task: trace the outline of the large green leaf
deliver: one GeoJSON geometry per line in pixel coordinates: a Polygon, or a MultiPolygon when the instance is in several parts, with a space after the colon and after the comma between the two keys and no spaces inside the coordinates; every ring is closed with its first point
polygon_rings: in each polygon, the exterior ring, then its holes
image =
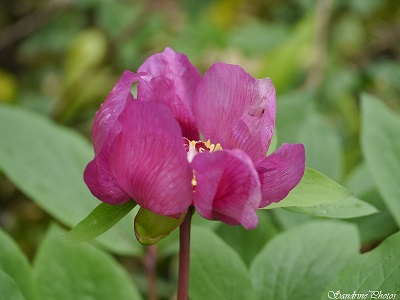
{"type": "Polygon", "coordinates": [[[350,173],[346,181],[345,185],[358,196],[378,209],[378,213],[368,216],[357,218],[351,221],[357,224],[360,232],[361,243],[365,244],[382,240],[394,233],[398,231],[398,227],[383,201],[381,196],[378,192],[368,169],[364,163],[362,163],[350,173]]]}
{"type": "Polygon", "coordinates": [[[69,232],[65,235],[61,237],[64,241],[77,242],[87,241],[95,238],[106,232],[121,220],[127,214],[136,206],[136,202],[132,200],[126,203],[118,205],[113,205],[105,203],[100,204],[83,220],[69,232]]]}
{"type": "Polygon", "coordinates": [[[266,207],[266,209],[270,209],[280,207],[293,207],[291,206],[307,207],[337,202],[344,200],[351,196],[351,192],[342,186],[315,170],[306,168],[304,176],[298,185],[290,192],[286,198],[277,203],[273,203],[266,207]]]}
{"type": "Polygon", "coordinates": [[[381,195],[377,191],[373,191],[368,193],[364,194],[363,199],[378,209],[379,211],[378,213],[367,216],[357,218],[350,221],[358,225],[359,230],[362,244],[375,243],[381,241],[399,230],[398,226],[389,212],[386,206],[383,202],[381,195]]]}
{"type": "MultiPolygon", "coordinates": [[[[0,168],[13,182],[20,189],[46,211],[64,224],[72,227],[86,217],[99,203],[90,193],[83,180],[83,172],[87,163],[92,159],[93,155],[90,144],[81,136],[77,133],[57,125],[42,116],[23,110],[7,106],[0,106],[0,168]]],[[[139,245],[135,240],[130,219],[124,219],[104,235],[98,239],[103,245],[118,253],[125,254],[132,254],[139,253],[139,245]]]]}
{"type": "Polygon", "coordinates": [[[313,112],[307,118],[306,122],[302,127],[299,136],[299,141],[304,144],[306,151],[306,165],[311,168],[316,169],[334,180],[340,180],[342,173],[342,152],[341,141],[338,133],[334,130],[323,116],[313,112]]]}
{"type": "Polygon", "coordinates": [[[253,259],[264,246],[267,241],[277,234],[278,230],[274,225],[269,214],[264,210],[258,210],[258,216],[259,222],[256,228],[251,230],[247,230],[242,226],[232,226],[222,223],[217,227],[216,232],[221,238],[237,252],[247,265],[249,265],[253,259]]]}
{"type": "Polygon", "coordinates": [[[19,288],[15,282],[8,274],[4,272],[0,269],[0,299],[15,300],[24,300],[28,299],[24,297],[19,288]]]}
{"type": "Polygon", "coordinates": [[[0,113],[0,167],[5,173],[19,188],[60,221],[68,225],[72,225],[85,217],[87,211],[91,211],[96,205],[96,200],[92,197],[84,184],[82,175],[86,164],[92,157],[90,146],[85,139],[74,132],[58,126],[41,116],[20,109],[4,106],[0,106],[0,113]]]}
{"type": "Polygon", "coordinates": [[[382,103],[375,97],[368,95],[363,95],[362,100],[362,129],[361,140],[362,150],[366,160],[367,165],[380,193],[381,193],[385,202],[396,222],[400,226],[400,169],[400,116],[393,113],[382,103]]]}
{"type": "Polygon", "coordinates": [[[210,230],[193,226],[192,231],[192,238],[190,267],[190,299],[195,300],[199,299],[216,300],[226,299],[235,300],[249,300],[253,299],[253,291],[249,274],[245,265],[236,252],[231,248],[210,230]]]}
{"type": "Polygon", "coordinates": [[[277,224],[281,230],[286,230],[290,229],[294,227],[298,227],[300,224],[305,223],[312,220],[315,220],[316,218],[310,215],[293,212],[285,208],[277,208],[277,209],[270,210],[274,220],[277,224]]]}
{"type": "Polygon", "coordinates": [[[333,218],[340,218],[344,219],[353,218],[370,215],[379,212],[376,208],[370,204],[353,196],[339,202],[325,204],[309,207],[288,207],[287,209],[291,211],[301,213],[308,214],[314,216],[326,217],[333,218]]]}
{"type": "Polygon", "coordinates": [[[36,280],[39,292],[42,299],[56,299],[60,300],[79,299],[94,299],[98,300],[121,299],[141,299],[141,298],[129,275],[116,260],[104,252],[86,243],[73,244],[62,241],[58,237],[65,232],[57,227],[52,226],[49,230],[37,253],[34,265],[34,276],[36,280]]]}
{"type": "Polygon", "coordinates": [[[265,299],[272,300],[278,300],[315,299],[320,297],[328,283],[337,275],[350,259],[358,254],[359,245],[358,234],[355,226],[339,222],[325,221],[310,222],[278,235],[268,243],[251,264],[251,272],[257,300],[265,299]]]}
{"type": "MultiPolygon", "coordinates": [[[[37,298],[31,270],[27,259],[25,256],[13,240],[4,232],[0,229],[0,271],[9,276],[10,280],[8,280],[4,274],[0,281],[0,297],[2,289],[6,290],[6,283],[2,283],[2,278],[8,282],[10,290],[15,288],[11,287],[15,285],[18,289],[17,295],[19,292],[28,300],[37,298]],[[13,281],[13,285],[8,281],[13,281]]],[[[3,296],[0,299],[11,299],[3,296]]]]}
{"type": "Polygon", "coordinates": [[[350,190],[357,196],[362,197],[363,194],[370,192],[376,189],[375,184],[369,171],[365,163],[361,162],[357,167],[353,168],[349,175],[348,175],[346,179],[345,186],[350,190]]]}
{"type": "Polygon", "coordinates": [[[369,294],[364,299],[396,299],[400,294],[400,233],[396,233],[388,238],[379,246],[370,252],[361,255],[351,260],[349,264],[341,271],[333,282],[331,282],[322,297],[322,299],[327,299],[327,296],[330,291],[340,291],[341,294],[351,294],[355,291],[360,294],[369,294]],[[376,298],[372,298],[370,291],[379,291],[383,294],[395,294],[396,296],[376,298]]]}
{"type": "Polygon", "coordinates": [[[297,91],[283,94],[277,97],[277,105],[276,128],[279,133],[279,137],[278,141],[281,143],[296,143],[303,142],[298,137],[307,119],[314,106],[315,91],[310,90],[304,91],[297,91]]]}

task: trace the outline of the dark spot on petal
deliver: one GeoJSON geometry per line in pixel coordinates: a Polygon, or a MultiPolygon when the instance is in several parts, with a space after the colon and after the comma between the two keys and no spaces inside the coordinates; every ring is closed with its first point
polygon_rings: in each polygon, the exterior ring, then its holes
{"type": "Polygon", "coordinates": [[[265,110],[266,109],[261,108],[263,109],[255,109],[251,111],[248,112],[249,115],[253,117],[260,117],[264,114],[265,110]]]}

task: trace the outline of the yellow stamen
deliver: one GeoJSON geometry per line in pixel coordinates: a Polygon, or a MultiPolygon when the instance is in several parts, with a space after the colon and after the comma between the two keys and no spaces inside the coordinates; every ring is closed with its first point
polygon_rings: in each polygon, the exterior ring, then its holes
{"type": "Polygon", "coordinates": [[[197,184],[197,182],[193,171],[193,177],[191,181],[192,186],[195,187],[197,184]]]}
{"type": "Polygon", "coordinates": [[[211,144],[210,140],[208,140],[204,143],[210,151],[209,152],[219,151],[222,150],[222,145],[221,147],[220,143],[215,144],[211,144]]]}
{"type": "MultiPolygon", "coordinates": [[[[213,152],[222,150],[222,146],[219,143],[215,144],[211,144],[210,140],[207,140],[206,142],[189,140],[185,138],[184,139],[185,147],[187,154],[187,158],[190,163],[191,163],[193,159],[198,153],[209,152],[213,152]]],[[[194,191],[197,184],[196,178],[193,170],[193,177],[191,181],[192,186],[194,191]]]]}

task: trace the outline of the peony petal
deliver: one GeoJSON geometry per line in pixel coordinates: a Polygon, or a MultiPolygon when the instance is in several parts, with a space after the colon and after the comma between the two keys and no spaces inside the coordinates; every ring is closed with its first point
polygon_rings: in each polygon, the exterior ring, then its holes
{"type": "Polygon", "coordinates": [[[112,177],[109,169],[108,162],[108,158],[107,158],[100,154],[95,157],[87,166],[84,172],[84,180],[92,194],[96,197],[104,202],[111,204],[120,204],[128,201],[131,197],[126,193],[119,188],[112,177]]]}
{"type": "Polygon", "coordinates": [[[201,78],[199,72],[190,62],[184,54],[174,52],[171,48],[166,48],[164,52],[155,54],[148,58],[139,69],[138,71],[151,74],[154,78],[149,82],[140,82],[138,86],[138,98],[167,106],[178,121],[182,129],[183,136],[191,140],[199,140],[199,134],[198,129],[191,111],[191,104],[193,100],[195,90],[201,78]]]}
{"type": "Polygon", "coordinates": [[[111,175],[108,162],[109,158],[109,149],[115,137],[121,130],[120,126],[117,120],[129,100],[133,101],[133,97],[130,91],[132,85],[135,81],[142,80],[149,80],[152,78],[147,74],[135,74],[129,71],[125,71],[105,101],[95,115],[92,131],[92,135],[95,154],[95,157],[87,166],[84,173],[84,180],[88,186],[92,194],[104,202],[111,204],[119,204],[129,200],[130,196],[119,188],[111,175]]]}
{"type": "Polygon", "coordinates": [[[254,78],[246,72],[240,66],[217,63],[212,66],[205,74],[196,91],[196,95],[193,105],[193,112],[200,130],[206,140],[210,139],[212,143],[220,143],[224,149],[233,149],[237,148],[246,152],[255,162],[262,158],[266,155],[274,131],[276,107],[275,89],[270,79],[266,78],[259,80],[254,78]]]}
{"type": "Polygon", "coordinates": [[[152,77],[147,74],[142,73],[137,75],[126,69],[101,107],[96,113],[93,124],[92,131],[92,136],[95,154],[99,153],[106,143],[114,138],[120,129],[116,121],[124,108],[128,100],[134,100],[130,90],[133,83],[141,79],[148,82],[152,77]]]}
{"type": "Polygon", "coordinates": [[[278,202],[287,196],[290,191],[296,186],[304,175],[305,165],[305,152],[304,145],[300,144],[282,144],[282,146],[275,152],[257,163],[256,167],[261,183],[262,195],[262,199],[260,207],[264,207],[274,202],[278,202]]]}
{"type": "Polygon", "coordinates": [[[241,150],[226,150],[209,153],[209,152],[201,153],[195,156],[192,165],[195,174],[196,182],[194,197],[194,205],[201,216],[207,219],[218,219],[228,224],[233,225],[241,224],[247,229],[251,229],[257,226],[258,220],[256,213],[261,200],[261,193],[258,175],[250,158],[241,150]]]}
{"type": "Polygon", "coordinates": [[[191,182],[193,174],[185,153],[182,139],[181,130],[178,123],[164,106],[152,103],[140,101],[130,101],[119,117],[122,129],[115,139],[110,151],[110,169],[119,186],[125,191],[141,206],[155,213],[170,216],[175,216],[182,213],[193,203],[193,192],[191,182]]]}

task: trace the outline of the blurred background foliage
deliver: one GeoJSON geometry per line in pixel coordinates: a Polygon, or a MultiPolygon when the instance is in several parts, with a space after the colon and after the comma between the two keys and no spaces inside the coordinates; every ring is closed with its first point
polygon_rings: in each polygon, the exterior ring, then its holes
{"type": "MultiPolygon", "coordinates": [[[[366,169],[360,143],[360,96],[364,91],[380,97],[390,109],[400,112],[400,7],[397,0],[284,0],[154,0],[148,1],[130,0],[35,0],[0,1],[0,102],[34,111],[81,133],[89,139],[94,114],[125,68],[135,72],[149,55],[162,51],[168,46],[179,52],[183,52],[202,73],[213,63],[219,61],[241,65],[256,78],[270,77],[276,86],[278,106],[277,129],[279,142],[303,142],[307,149],[307,164],[351,189],[358,196],[372,203],[381,210],[381,214],[352,220],[359,226],[364,247],[368,249],[397,229],[366,169]]],[[[47,225],[51,219],[46,213],[20,191],[5,175],[0,172],[0,225],[13,235],[25,252],[32,257],[47,225]]],[[[311,218],[282,210],[271,212],[273,219],[260,219],[265,228],[253,233],[254,239],[270,237],[278,232],[311,218]]],[[[219,227],[217,233],[224,237],[238,252],[245,251],[232,236],[232,229],[236,237],[241,234],[241,230],[219,227]]],[[[255,254],[244,253],[244,261],[251,261],[255,254]]],[[[169,265],[168,260],[159,263],[169,265]]]]}

